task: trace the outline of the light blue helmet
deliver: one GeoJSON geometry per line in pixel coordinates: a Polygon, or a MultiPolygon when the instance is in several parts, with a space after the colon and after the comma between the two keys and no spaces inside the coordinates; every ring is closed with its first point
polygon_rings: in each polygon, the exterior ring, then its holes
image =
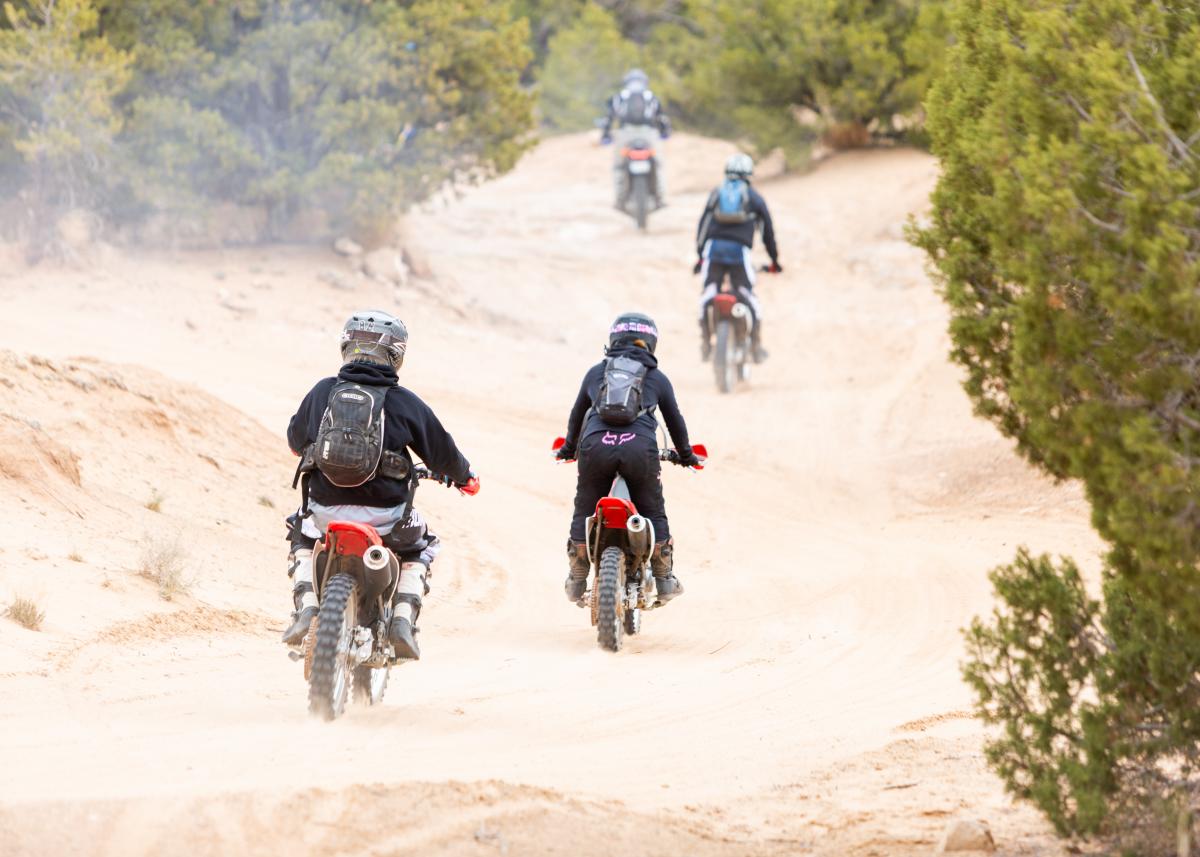
{"type": "Polygon", "coordinates": [[[638,68],[634,68],[627,72],[623,80],[623,86],[628,89],[645,89],[648,85],[648,76],[644,71],[638,68]]]}

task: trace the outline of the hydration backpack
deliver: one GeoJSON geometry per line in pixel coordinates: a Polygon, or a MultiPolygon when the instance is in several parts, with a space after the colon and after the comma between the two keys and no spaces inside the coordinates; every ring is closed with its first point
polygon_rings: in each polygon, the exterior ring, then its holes
{"type": "Polygon", "coordinates": [[[383,410],[388,388],[367,386],[345,381],[338,383],[332,388],[314,446],[315,465],[334,486],[346,488],[360,486],[375,476],[383,454],[384,430],[383,410]]]}
{"type": "Polygon", "coordinates": [[[606,358],[604,374],[601,382],[595,407],[596,412],[605,423],[616,426],[629,425],[648,410],[642,409],[643,390],[647,367],[638,361],[627,357],[606,358]]]}
{"type": "Polygon", "coordinates": [[[640,90],[632,92],[621,100],[620,118],[623,123],[638,125],[646,124],[649,119],[647,115],[649,108],[649,100],[645,92],[640,90]]]}
{"type": "Polygon", "coordinates": [[[715,193],[714,219],[719,223],[726,224],[740,224],[748,222],[753,216],[750,210],[750,201],[749,186],[744,180],[727,178],[715,193]]]}

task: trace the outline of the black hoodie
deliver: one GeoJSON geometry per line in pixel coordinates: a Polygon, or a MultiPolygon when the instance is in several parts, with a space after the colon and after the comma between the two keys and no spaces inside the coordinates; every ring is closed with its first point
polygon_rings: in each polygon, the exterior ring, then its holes
{"type": "MultiPolygon", "coordinates": [[[[470,465],[430,408],[414,393],[398,384],[398,376],[391,367],[372,363],[348,363],[343,366],[337,377],[323,379],[307,394],[289,424],[287,436],[290,449],[298,454],[315,441],[333,386],[341,381],[388,388],[384,406],[384,448],[401,454],[412,461],[407,450],[412,449],[432,471],[448,475],[460,484],[470,479],[470,465]]],[[[411,493],[409,482],[379,475],[361,486],[342,489],[329,482],[319,470],[314,470],[310,485],[310,500],[323,505],[350,504],[389,508],[408,502],[411,493]]]]}
{"type": "Polygon", "coordinates": [[[658,369],[658,359],[647,350],[635,345],[624,345],[608,349],[607,357],[623,356],[634,359],[649,367],[644,381],[642,406],[646,411],[630,426],[615,427],[603,421],[598,414],[591,410],[598,396],[605,369],[604,360],[590,368],[584,378],[569,418],[566,441],[568,449],[575,449],[582,439],[594,433],[617,429],[632,432],[657,442],[657,422],[654,411],[660,410],[676,449],[686,457],[691,451],[686,425],[678,407],[672,385],[665,373],[658,369]]]}

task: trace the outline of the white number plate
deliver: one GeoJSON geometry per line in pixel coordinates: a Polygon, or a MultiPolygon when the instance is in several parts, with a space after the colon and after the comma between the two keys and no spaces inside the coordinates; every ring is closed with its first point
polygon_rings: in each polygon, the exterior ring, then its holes
{"type": "Polygon", "coordinates": [[[635,175],[646,174],[650,172],[651,168],[651,161],[629,161],[629,172],[635,175]]]}

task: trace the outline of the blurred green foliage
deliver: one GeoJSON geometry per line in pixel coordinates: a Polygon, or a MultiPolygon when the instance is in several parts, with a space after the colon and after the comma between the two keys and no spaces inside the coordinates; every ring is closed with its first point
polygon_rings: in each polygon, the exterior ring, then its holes
{"type": "Polygon", "coordinates": [[[59,149],[107,169],[70,177],[76,202],[100,202],[123,219],[157,213],[179,222],[192,220],[221,201],[263,208],[268,214],[264,238],[280,237],[295,217],[319,210],[331,229],[370,230],[449,180],[470,179],[509,169],[532,140],[533,98],[519,80],[530,61],[527,22],[513,18],[508,5],[484,0],[321,0],[121,0],[31,0],[29,13],[9,7],[10,32],[0,31],[0,96],[10,107],[0,117],[5,147],[21,156],[0,160],[11,183],[15,174],[34,175],[33,196],[47,198],[36,177],[33,148],[45,149],[48,130],[42,114],[55,110],[71,121],[50,122],[59,149]]]}
{"type": "Polygon", "coordinates": [[[950,0],[598,0],[14,0],[0,18],[0,188],[21,205],[0,208],[0,228],[45,231],[66,208],[84,207],[117,224],[154,222],[160,235],[205,234],[205,222],[226,217],[229,204],[263,213],[262,226],[249,240],[287,238],[323,219],[327,231],[374,232],[448,182],[480,179],[509,169],[533,140],[536,124],[552,132],[590,129],[629,66],[646,68],[653,88],[684,127],[738,139],[761,154],[779,147],[797,164],[818,136],[835,145],[857,145],[920,128],[919,100],[945,46],[944,7],[950,0]]]}

